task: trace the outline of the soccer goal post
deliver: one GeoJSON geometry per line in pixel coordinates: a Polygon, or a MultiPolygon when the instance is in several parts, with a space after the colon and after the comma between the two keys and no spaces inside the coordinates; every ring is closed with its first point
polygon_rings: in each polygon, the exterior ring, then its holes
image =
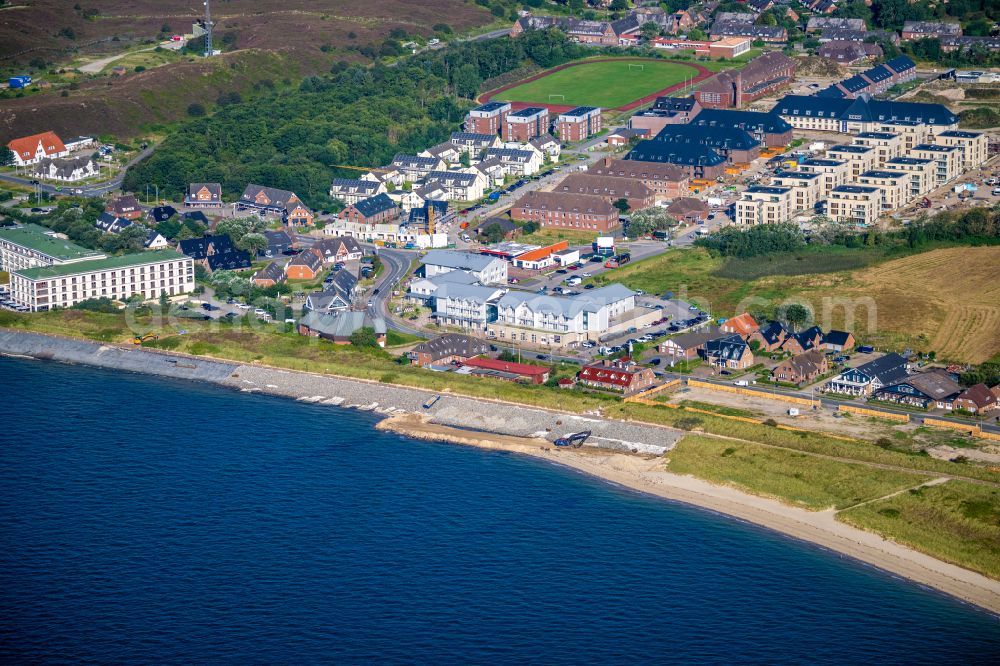
{"type": "Polygon", "coordinates": [[[641,63],[628,63],[628,67],[629,71],[632,71],[634,67],[635,69],[644,70],[645,65],[641,63]]]}
{"type": "Polygon", "coordinates": [[[553,102],[555,98],[557,98],[561,101],[565,101],[565,95],[563,94],[549,94],[548,97],[549,102],[553,102]]]}

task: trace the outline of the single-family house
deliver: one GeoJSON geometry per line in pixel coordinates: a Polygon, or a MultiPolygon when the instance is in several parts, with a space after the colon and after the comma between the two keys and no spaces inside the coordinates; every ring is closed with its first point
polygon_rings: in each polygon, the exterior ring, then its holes
{"type": "Polygon", "coordinates": [[[743,337],[737,334],[733,334],[707,341],[704,345],[702,354],[707,362],[715,368],[730,370],[740,370],[748,368],[754,364],[754,356],[750,347],[743,337]]]}
{"type": "Polygon", "coordinates": [[[490,344],[472,336],[454,333],[448,333],[416,345],[408,354],[411,362],[422,367],[433,366],[446,366],[455,363],[466,363],[469,359],[484,355],[490,352],[490,344]]]}
{"type": "Polygon", "coordinates": [[[843,331],[831,330],[823,336],[822,344],[822,348],[827,350],[840,352],[852,350],[856,345],[856,341],[852,333],[843,331]]]}
{"type": "Polygon", "coordinates": [[[117,216],[108,212],[102,212],[94,222],[95,228],[106,233],[117,234],[134,224],[131,220],[117,216]]]}
{"type": "Polygon", "coordinates": [[[618,391],[628,394],[634,393],[650,387],[655,383],[655,375],[650,368],[637,365],[627,357],[616,359],[603,359],[585,366],[578,374],[579,383],[593,387],[618,391]]]}
{"type": "Polygon", "coordinates": [[[750,335],[749,342],[757,341],[761,350],[771,352],[779,349],[791,333],[781,322],[775,321],[768,321],[750,335]]]}
{"type": "Polygon", "coordinates": [[[136,220],[142,216],[143,212],[138,202],[134,196],[129,194],[125,194],[111,200],[105,208],[107,212],[119,217],[131,220],[136,220]]]}
{"type": "Polygon", "coordinates": [[[790,333],[780,347],[781,351],[790,353],[794,356],[802,354],[808,351],[819,347],[823,338],[822,330],[818,326],[814,326],[804,330],[790,333]]]}
{"type": "Polygon", "coordinates": [[[904,381],[908,374],[908,363],[903,357],[895,353],[891,353],[854,368],[849,368],[831,380],[825,385],[824,390],[828,392],[856,396],[868,396],[884,387],[904,381]]]}
{"type": "Polygon", "coordinates": [[[75,182],[99,175],[99,168],[90,156],[79,156],[74,158],[44,158],[38,162],[33,171],[34,175],[39,178],[64,182],[75,182]]]}
{"type": "Polygon", "coordinates": [[[387,194],[382,193],[375,196],[350,205],[343,209],[338,215],[340,219],[353,223],[371,225],[387,223],[399,217],[400,210],[387,194]]]}
{"type": "Polygon", "coordinates": [[[372,316],[368,312],[345,311],[328,314],[314,311],[310,311],[302,317],[298,324],[299,335],[321,338],[339,344],[350,344],[352,334],[363,328],[373,328],[379,345],[384,347],[387,328],[384,318],[372,316]]]}
{"type": "Polygon", "coordinates": [[[293,234],[289,230],[283,229],[275,230],[264,231],[263,234],[267,242],[267,247],[258,253],[263,256],[270,257],[279,256],[288,252],[296,247],[297,241],[293,234]]]}
{"type": "Polygon", "coordinates": [[[283,268],[278,262],[272,262],[263,268],[255,272],[252,278],[253,283],[259,287],[270,287],[285,281],[286,276],[283,268]]]}
{"type": "Polygon", "coordinates": [[[324,266],[323,255],[319,252],[310,249],[300,253],[291,259],[286,266],[286,275],[288,279],[299,280],[313,280],[317,278],[322,271],[324,266]]]}
{"type": "Polygon", "coordinates": [[[682,334],[664,340],[659,346],[659,352],[669,357],[669,360],[680,361],[691,361],[699,357],[701,352],[708,341],[720,337],[720,329],[710,326],[703,329],[682,334]]]}
{"type": "Polygon", "coordinates": [[[36,163],[46,158],[56,158],[68,156],[69,152],[59,137],[51,131],[41,133],[8,141],[7,146],[12,152],[15,166],[24,166],[36,163]]]}
{"type": "Polygon", "coordinates": [[[221,208],[223,204],[222,197],[222,189],[220,183],[190,183],[187,190],[184,200],[184,205],[189,207],[208,208],[221,208]]]}
{"type": "Polygon", "coordinates": [[[360,260],[364,253],[357,240],[351,237],[341,236],[343,237],[326,238],[316,241],[311,248],[312,251],[319,253],[326,263],[344,262],[354,260],[360,260]]]}
{"type": "Polygon", "coordinates": [[[179,250],[187,256],[210,271],[221,270],[237,270],[251,267],[251,258],[248,252],[235,248],[229,235],[222,235],[205,235],[201,237],[179,241],[179,250]]]}
{"type": "Polygon", "coordinates": [[[728,319],[720,326],[720,331],[724,333],[733,333],[738,334],[745,338],[749,338],[752,334],[760,328],[752,316],[748,313],[743,313],[739,315],[728,319]]]}
{"type": "Polygon", "coordinates": [[[955,380],[944,370],[935,369],[910,375],[900,381],[883,386],[873,391],[873,397],[877,400],[907,405],[926,409],[933,408],[951,409],[954,401],[963,391],[955,380]]]}
{"type": "Polygon", "coordinates": [[[810,383],[828,371],[829,365],[826,355],[816,349],[804,353],[785,360],[772,370],[771,377],[775,381],[797,384],[810,383]]]}
{"type": "Polygon", "coordinates": [[[280,215],[283,221],[289,226],[313,226],[313,215],[296,194],[289,191],[252,184],[249,184],[237,203],[237,208],[241,210],[251,210],[262,216],[269,215],[280,215]]]}
{"type": "Polygon", "coordinates": [[[952,405],[953,409],[958,410],[960,409],[975,414],[983,414],[997,409],[998,401],[998,397],[984,384],[980,383],[966,389],[954,399],[952,405]]]}

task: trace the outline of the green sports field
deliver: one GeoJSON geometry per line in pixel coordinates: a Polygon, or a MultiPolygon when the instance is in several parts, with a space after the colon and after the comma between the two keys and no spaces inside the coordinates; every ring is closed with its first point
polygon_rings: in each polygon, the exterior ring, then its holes
{"type": "Polygon", "coordinates": [[[697,76],[698,70],[684,64],[653,60],[640,63],[625,61],[600,61],[572,66],[497,94],[493,100],[579,106],[595,106],[603,108],[617,108],[673,85],[697,76]],[[562,95],[565,97],[550,97],[550,95],[562,95]]]}

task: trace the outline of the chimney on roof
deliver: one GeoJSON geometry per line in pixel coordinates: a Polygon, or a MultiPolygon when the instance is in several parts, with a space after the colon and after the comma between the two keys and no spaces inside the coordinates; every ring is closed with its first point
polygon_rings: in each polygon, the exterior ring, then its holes
{"type": "Polygon", "coordinates": [[[612,159],[611,158],[607,156],[603,158],[604,166],[609,168],[612,161],[612,159]]]}

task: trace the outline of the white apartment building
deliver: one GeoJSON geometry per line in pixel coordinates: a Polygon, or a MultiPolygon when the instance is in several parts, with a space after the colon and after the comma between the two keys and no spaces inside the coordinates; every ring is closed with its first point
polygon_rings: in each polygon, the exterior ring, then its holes
{"type": "Polygon", "coordinates": [[[771,185],[792,189],[792,199],[791,206],[793,211],[812,211],[817,203],[822,199],[821,174],[798,171],[785,171],[771,178],[771,185]]]}
{"type": "Polygon", "coordinates": [[[875,124],[871,131],[878,132],[900,134],[903,140],[903,153],[907,152],[916,145],[933,141],[933,127],[917,121],[895,120],[875,124]]]}
{"type": "Polygon", "coordinates": [[[497,320],[487,327],[487,337],[518,342],[563,346],[586,340],[594,340],[627,324],[624,320],[635,308],[635,292],[619,284],[613,284],[570,297],[543,295],[531,292],[509,291],[497,300],[497,320]]]}
{"type": "Polygon", "coordinates": [[[882,190],[876,187],[849,185],[842,185],[833,189],[828,196],[828,216],[835,221],[842,221],[867,226],[874,225],[877,221],[882,209],[882,190]]]}
{"type": "Polygon", "coordinates": [[[70,307],[87,299],[104,298],[121,301],[136,295],[152,300],[164,293],[171,296],[192,292],[195,287],[194,263],[191,258],[172,250],[159,250],[139,254],[118,256],[75,263],[27,268],[11,273],[11,297],[19,304],[27,307],[31,311],[43,311],[58,307],[70,307]]]}
{"type": "Polygon", "coordinates": [[[936,164],[935,174],[937,187],[946,184],[961,174],[961,166],[965,151],[960,146],[947,146],[935,144],[921,144],[916,146],[910,151],[909,156],[922,159],[932,159],[936,164]]]}
{"type": "Polygon", "coordinates": [[[876,151],[876,162],[874,168],[882,168],[888,160],[902,155],[904,150],[904,141],[902,135],[894,133],[882,132],[864,132],[857,135],[854,140],[855,144],[871,148],[876,151]]]}
{"type": "Polygon", "coordinates": [[[520,176],[529,176],[539,172],[544,162],[543,154],[539,151],[508,148],[490,148],[485,153],[484,160],[498,160],[505,168],[509,174],[520,176]]]}
{"type": "Polygon", "coordinates": [[[835,188],[846,183],[851,171],[851,165],[845,161],[826,159],[807,159],[799,162],[799,170],[809,173],[817,173],[821,175],[820,187],[821,191],[821,197],[826,197],[835,188]]]}
{"type": "Polygon", "coordinates": [[[35,267],[66,264],[104,258],[104,253],[84,248],[60,237],[51,230],[36,224],[28,224],[12,227],[0,227],[0,270],[8,272],[35,267]]]}
{"type": "Polygon", "coordinates": [[[851,176],[855,178],[863,172],[877,168],[877,153],[875,149],[871,147],[863,145],[846,145],[842,144],[833,146],[826,151],[826,155],[829,159],[848,162],[851,176]]]}
{"type": "Polygon", "coordinates": [[[883,211],[891,211],[903,207],[910,199],[910,175],[903,171],[873,170],[862,173],[857,180],[858,185],[877,187],[882,191],[881,205],[883,211]]]}
{"type": "Polygon", "coordinates": [[[422,260],[426,278],[432,278],[438,275],[458,270],[472,274],[482,285],[497,284],[506,285],[508,278],[508,264],[504,259],[487,255],[449,250],[434,250],[427,253],[422,260]]]}
{"type": "Polygon", "coordinates": [[[506,289],[496,286],[486,286],[449,283],[439,285],[433,296],[434,308],[434,317],[439,325],[457,326],[467,329],[484,330],[488,324],[497,320],[497,302],[506,289]]]}
{"type": "Polygon", "coordinates": [[[735,203],[735,224],[747,226],[761,224],[770,224],[786,222],[791,218],[793,207],[793,198],[792,189],[788,187],[764,186],[752,186],[742,193],[741,199],[735,203]]]}
{"type": "Polygon", "coordinates": [[[964,172],[980,166],[988,159],[988,138],[984,133],[953,130],[939,133],[935,142],[941,145],[961,148],[963,152],[960,168],[964,172]]]}
{"type": "Polygon", "coordinates": [[[911,199],[926,194],[936,187],[936,170],[937,166],[934,160],[902,156],[888,161],[885,169],[906,172],[909,176],[909,195],[911,199]]]}
{"type": "Polygon", "coordinates": [[[425,180],[427,184],[435,183],[445,191],[445,200],[474,201],[482,198],[488,185],[488,179],[483,173],[472,167],[458,171],[432,171],[427,175],[425,180]]]}

